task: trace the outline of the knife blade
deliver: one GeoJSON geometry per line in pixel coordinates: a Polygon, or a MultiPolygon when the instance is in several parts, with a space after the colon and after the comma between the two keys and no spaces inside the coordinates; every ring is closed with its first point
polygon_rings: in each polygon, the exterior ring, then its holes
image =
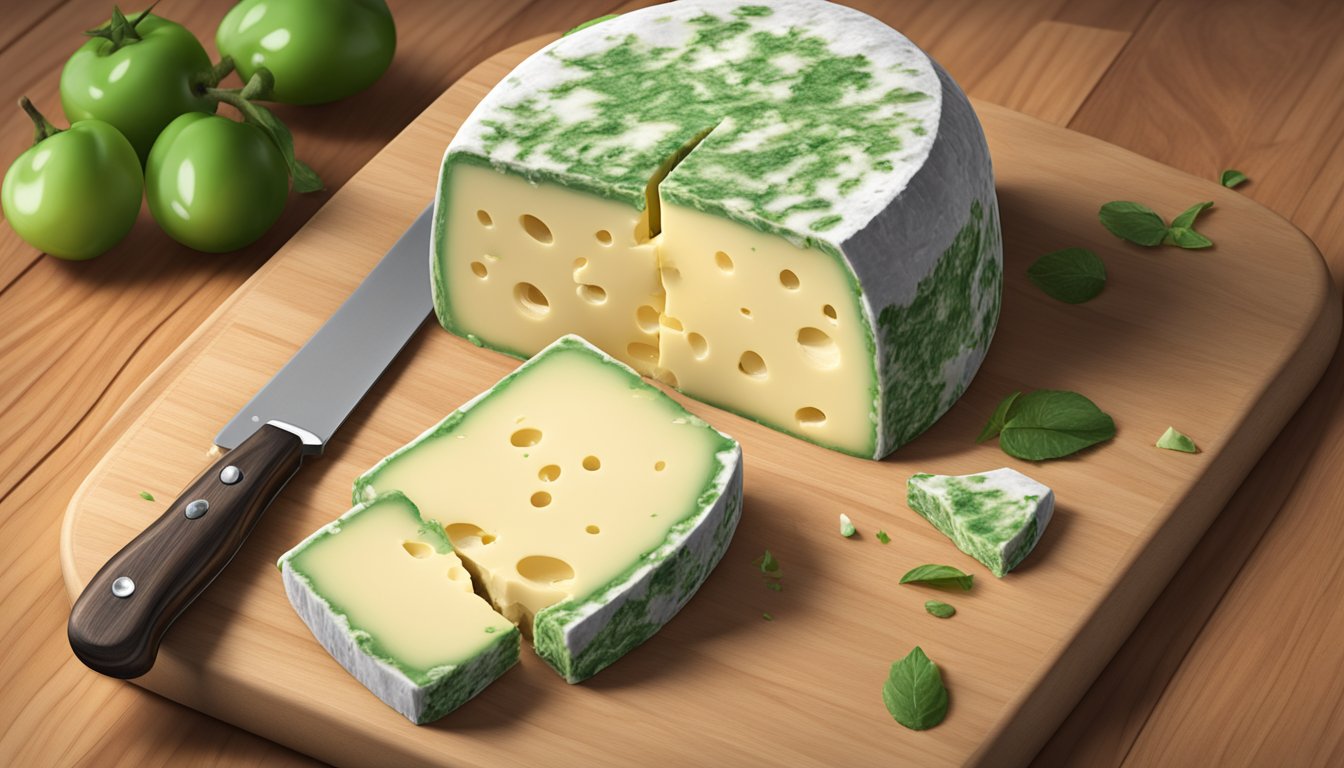
{"type": "Polygon", "coordinates": [[[162,639],[175,619],[226,567],[271,502],[300,467],[304,456],[320,454],[333,434],[431,312],[432,302],[427,270],[433,205],[426,208],[326,323],[220,431],[214,441],[227,452],[189,484],[165,513],[109,560],[87,584],[71,610],[66,632],[73,652],[86,665],[102,674],[125,679],[137,677],[152,669],[162,639]]]}

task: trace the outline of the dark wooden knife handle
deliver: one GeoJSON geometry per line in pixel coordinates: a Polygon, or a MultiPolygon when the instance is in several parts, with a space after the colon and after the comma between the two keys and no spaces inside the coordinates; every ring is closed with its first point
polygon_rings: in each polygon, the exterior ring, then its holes
{"type": "Polygon", "coordinates": [[[298,435],[268,423],[198,476],[159,519],[114,555],[90,581],[73,606],[68,623],[68,639],[75,654],[85,665],[102,674],[125,679],[141,676],[153,666],[161,640],[174,620],[216,577],[232,559],[272,500],[300,467],[304,443],[298,435]]]}

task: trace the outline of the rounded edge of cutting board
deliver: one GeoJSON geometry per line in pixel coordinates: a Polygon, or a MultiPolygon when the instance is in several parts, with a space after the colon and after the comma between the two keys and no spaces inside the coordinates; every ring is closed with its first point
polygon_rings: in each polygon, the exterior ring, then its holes
{"type": "MultiPolygon", "coordinates": [[[[482,73],[500,69],[501,76],[512,68],[512,63],[555,37],[543,36],[512,47],[481,62],[429,107],[328,202],[299,233],[230,297],[130,396],[99,435],[121,432],[116,442],[81,485],[67,509],[61,533],[61,564],[68,594],[75,596],[85,583],[76,549],[82,502],[106,478],[109,466],[151,417],[149,407],[186,374],[198,356],[220,334],[225,332],[236,306],[265,285],[274,272],[284,266],[283,254],[291,248],[302,248],[305,236],[327,224],[337,202],[358,194],[369,169],[394,160],[396,144],[423,120],[440,109],[451,93],[484,95],[490,85],[480,80],[482,73]]],[[[1298,276],[1304,288],[1296,307],[1296,335],[1283,340],[1287,353],[1276,377],[1266,383],[1260,395],[1274,387],[1303,394],[1317,381],[1340,330],[1339,306],[1333,285],[1315,246],[1299,229],[1251,200],[1202,179],[1178,173],[1180,181],[1219,203],[1219,210],[1244,210],[1255,225],[1273,230],[1274,240],[1307,265],[1298,276]],[[1282,374],[1291,363],[1295,367],[1293,381],[1285,383],[1282,374]]],[[[1151,166],[1172,174],[1174,170],[1122,149],[992,105],[975,102],[993,140],[993,125],[998,121],[1011,120],[1016,130],[1047,132],[1051,140],[1113,155],[1115,159],[1140,167],[1151,166]]],[[[283,727],[255,713],[242,715],[230,710],[217,698],[191,699],[202,695],[185,682],[159,679],[158,671],[144,681],[151,688],[208,713],[293,746],[296,742],[279,730],[283,727]]],[[[966,753],[971,761],[985,761],[988,747],[996,744],[1008,750],[998,756],[1020,753],[1031,746],[1004,733],[1010,718],[1000,716],[995,727],[985,732],[978,750],[966,753]]],[[[245,691],[256,687],[256,681],[234,667],[215,672],[224,676],[221,690],[245,691]]],[[[305,737],[312,751],[333,760],[341,756],[338,744],[320,744],[316,733],[305,737]]],[[[1157,249],[1171,258],[1202,258],[1205,254],[1167,249],[1157,249]]],[[[173,656],[166,661],[179,673],[191,663],[189,658],[173,656]]],[[[1213,237],[1224,225],[1216,218],[1207,230],[1213,237]]],[[[361,708],[383,706],[370,697],[363,697],[361,708]]],[[[1123,566],[1130,570],[1138,554],[1136,546],[1123,566]]],[[[203,679],[207,670],[191,670],[190,680],[203,679]]],[[[303,718],[321,717],[321,710],[303,711],[303,718]]],[[[81,566],[91,575],[97,565],[91,562],[81,566]]],[[[105,542],[101,545],[112,550],[124,542],[105,542]]],[[[1187,491],[1208,478],[1202,475],[1188,487],[1187,491]]],[[[413,206],[407,213],[407,223],[419,209],[413,206]]],[[[1062,646],[1052,652],[1055,659],[1064,651],[1062,646]]],[[[1108,595],[1116,589],[1115,581],[1108,585],[1108,595]]],[[[1039,688],[1043,674],[1032,679],[1039,688]]],[[[1171,523],[1171,516],[1154,524],[1171,523]]],[[[1169,217],[1174,211],[1161,211],[1169,217]]]]}

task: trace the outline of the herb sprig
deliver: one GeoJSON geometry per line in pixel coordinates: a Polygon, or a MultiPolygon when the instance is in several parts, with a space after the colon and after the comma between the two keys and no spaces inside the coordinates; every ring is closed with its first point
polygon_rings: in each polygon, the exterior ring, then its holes
{"type": "Polygon", "coordinates": [[[1116,431],[1114,420],[1083,395],[1070,391],[1037,390],[1026,394],[1015,392],[1007,396],[998,406],[978,439],[979,443],[998,435],[1001,449],[1010,455],[1024,460],[1037,461],[1060,458],[1115,437],[1116,431]]]}

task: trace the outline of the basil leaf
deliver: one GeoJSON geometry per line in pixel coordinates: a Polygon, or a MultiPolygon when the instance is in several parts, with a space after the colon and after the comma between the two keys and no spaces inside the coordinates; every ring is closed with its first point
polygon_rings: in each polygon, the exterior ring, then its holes
{"type": "Polygon", "coordinates": [[[1235,169],[1227,169],[1222,172],[1220,180],[1222,185],[1227,188],[1234,188],[1248,181],[1248,177],[1242,172],[1235,169]]]}
{"type": "Polygon", "coordinates": [[[150,492],[141,490],[139,493],[139,497],[147,501],[154,501],[155,498],[150,492]]]}
{"type": "Polygon", "coordinates": [[[1035,461],[1060,458],[1114,437],[1116,432],[1114,421],[1087,398],[1077,393],[1064,391],[1038,390],[1022,396],[1015,403],[1011,414],[1000,435],[1000,446],[1005,453],[1020,459],[1035,461]]]}
{"type": "Polygon", "coordinates": [[[951,605],[940,601],[930,600],[925,602],[925,608],[928,613],[939,618],[949,618],[955,615],[956,609],[951,605]]]}
{"type": "Polygon", "coordinates": [[[875,534],[876,538],[883,544],[888,544],[891,540],[890,536],[883,530],[878,530],[875,534]]]}
{"type": "Polygon", "coordinates": [[[902,725],[913,730],[926,730],[942,722],[948,712],[948,694],[937,665],[928,658],[920,647],[916,646],[905,658],[891,664],[887,681],[883,684],[882,696],[887,709],[894,719],[902,725]]]}
{"type": "Polygon", "coordinates": [[[1167,232],[1167,228],[1161,217],[1151,209],[1142,204],[1128,201],[1112,201],[1103,205],[1099,212],[1100,221],[1109,231],[1121,238],[1140,245],[1151,247],[1161,243],[1167,232]]]}
{"type": "Polygon", "coordinates": [[[972,587],[973,581],[973,575],[967,574],[952,566],[936,564],[926,564],[915,567],[900,578],[900,584],[919,583],[937,587],[947,587],[956,586],[968,592],[972,587]]]}
{"type": "Polygon", "coordinates": [[[1196,219],[1201,213],[1214,205],[1213,201],[1206,201],[1195,204],[1177,216],[1172,223],[1172,228],[1193,228],[1196,219]]]}
{"type": "Polygon", "coordinates": [[[1187,249],[1199,249],[1211,247],[1213,242],[1200,233],[1192,229],[1184,227],[1172,227],[1169,231],[1168,235],[1164,242],[1187,249]]]}
{"type": "Polygon", "coordinates": [[[1007,419],[1016,400],[1023,394],[1019,391],[1010,394],[1001,401],[977,439],[976,443],[982,443],[998,435],[1001,431],[1007,419]]]}
{"type": "Polygon", "coordinates": [[[848,538],[853,537],[856,533],[856,529],[850,518],[846,514],[842,513],[839,515],[840,523],[840,532],[842,536],[848,538]]]}
{"type": "Polygon", "coordinates": [[[1036,260],[1027,271],[1028,278],[1050,297],[1062,302],[1073,304],[1083,303],[1097,296],[1105,286],[1107,276],[1104,264],[1095,253],[1087,249],[1074,247],[1047,254],[1036,260]]]}
{"type": "Polygon", "coordinates": [[[1192,439],[1186,435],[1174,429],[1174,427],[1168,427],[1165,433],[1159,438],[1155,444],[1158,448],[1189,453],[1198,453],[1198,448],[1192,439]]]}

